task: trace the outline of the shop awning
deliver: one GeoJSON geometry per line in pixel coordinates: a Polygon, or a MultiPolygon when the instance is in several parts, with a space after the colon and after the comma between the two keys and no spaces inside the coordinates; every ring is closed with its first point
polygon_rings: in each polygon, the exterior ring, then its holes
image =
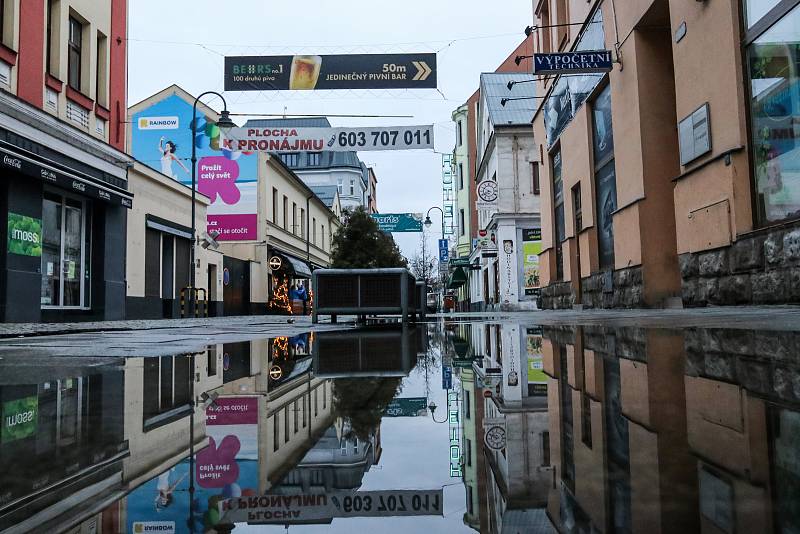
{"type": "Polygon", "coordinates": [[[467,276],[462,267],[457,267],[450,275],[447,285],[448,289],[455,289],[460,287],[467,282],[467,276]]]}
{"type": "Polygon", "coordinates": [[[81,195],[105,201],[114,205],[120,205],[126,208],[132,208],[133,195],[128,191],[85,175],[76,170],[68,171],[61,168],[59,164],[41,156],[17,148],[11,149],[7,143],[0,147],[0,167],[12,170],[77,193],[81,195]]]}
{"type": "Polygon", "coordinates": [[[283,261],[283,268],[292,272],[294,278],[311,278],[311,270],[308,264],[304,261],[289,254],[275,250],[274,254],[280,257],[283,261]]]}

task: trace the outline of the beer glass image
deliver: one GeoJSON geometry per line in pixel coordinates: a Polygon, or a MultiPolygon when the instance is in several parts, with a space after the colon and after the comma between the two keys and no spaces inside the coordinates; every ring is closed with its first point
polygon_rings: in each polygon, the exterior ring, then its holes
{"type": "Polygon", "coordinates": [[[290,82],[289,86],[290,90],[313,90],[318,80],[322,63],[322,57],[314,55],[298,55],[293,57],[290,75],[290,82]]]}

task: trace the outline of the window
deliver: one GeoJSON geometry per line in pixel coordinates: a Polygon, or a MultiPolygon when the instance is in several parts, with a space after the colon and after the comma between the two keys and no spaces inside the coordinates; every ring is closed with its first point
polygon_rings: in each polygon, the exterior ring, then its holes
{"type": "Polygon", "coordinates": [[[750,28],[767,14],[772,9],[779,4],[780,0],[746,0],[745,5],[747,24],[748,28],[750,28]]]}
{"type": "Polygon", "coordinates": [[[470,390],[464,390],[464,416],[467,420],[471,419],[471,411],[470,394],[470,390]]]}
{"type": "Polygon", "coordinates": [[[47,0],[47,7],[46,34],[46,61],[45,68],[47,72],[52,75],[57,75],[58,70],[57,65],[58,53],[58,49],[54,50],[56,43],[53,38],[56,26],[58,25],[60,10],[60,4],[59,0],[47,0]]]}
{"type": "Polygon", "coordinates": [[[301,237],[305,238],[306,236],[306,222],[305,211],[302,207],[300,210],[300,222],[301,234],[300,232],[301,237]]]}
{"type": "Polygon", "coordinates": [[[459,162],[458,167],[458,176],[459,190],[463,190],[464,188],[464,181],[463,164],[459,162]]]}
{"type": "Polygon", "coordinates": [[[581,393],[582,398],[581,407],[581,427],[582,441],[587,447],[592,448],[592,433],[591,410],[591,404],[590,397],[584,392],[581,393]]]}
{"type": "MultiPolygon", "coordinates": [[[[800,217],[800,189],[796,170],[800,167],[800,138],[797,134],[797,125],[800,121],[800,98],[796,89],[800,82],[800,5],[795,7],[777,15],[773,11],[774,22],[759,35],[749,36],[746,51],[750,81],[750,115],[755,185],[757,223],[763,224],[800,217]]],[[[753,22],[752,18],[767,11],[778,0],[748,0],[748,25],[753,22]]],[[[772,21],[765,17],[758,20],[760,28],[772,21]]]]}
{"type": "Polygon", "coordinates": [[[317,241],[317,229],[316,218],[312,218],[312,243],[316,245],[317,241]]]}
{"type": "Polygon", "coordinates": [[[321,164],[321,155],[323,155],[319,152],[311,152],[309,153],[308,154],[308,165],[311,166],[320,166],[321,164]]]}
{"type": "Polygon", "coordinates": [[[273,224],[277,224],[278,216],[278,193],[277,189],[273,187],[272,190],[272,220],[273,224]]]}
{"type": "Polygon", "coordinates": [[[463,144],[463,122],[459,120],[457,123],[457,140],[458,146],[462,146],[463,144]]]}
{"type": "Polygon", "coordinates": [[[325,226],[323,225],[321,225],[321,247],[324,251],[325,247],[325,226]]]}
{"type": "Polygon", "coordinates": [[[575,226],[575,230],[576,236],[583,228],[582,219],[582,215],[580,183],[577,183],[572,189],[573,210],[575,226]]]}
{"type": "Polygon", "coordinates": [[[536,32],[538,41],[538,51],[541,53],[549,53],[551,50],[551,35],[550,18],[548,2],[540,2],[541,9],[539,13],[537,13],[540,21],[540,27],[538,32],[536,32]]]}
{"type": "Polygon", "coordinates": [[[337,186],[338,192],[340,195],[343,194],[343,182],[341,178],[337,180],[337,186]]]}
{"type": "Polygon", "coordinates": [[[355,194],[354,191],[354,180],[352,179],[350,180],[349,189],[350,193],[349,193],[351,196],[355,194]]]}
{"type": "Polygon", "coordinates": [[[7,35],[5,31],[6,9],[6,0],[0,0],[0,43],[5,44],[7,35]]]}
{"type": "Polygon", "coordinates": [[[306,398],[305,396],[301,399],[302,415],[302,427],[306,429],[307,423],[307,411],[306,402],[306,398]]]}
{"type": "Polygon", "coordinates": [[[569,29],[568,4],[568,0],[556,0],[556,23],[560,26],[556,28],[557,30],[557,40],[558,38],[557,46],[560,51],[567,41],[569,34],[569,29]]]}
{"type": "Polygon", "coordinates": [[[327,401],[327,383],[323,382],[322,386],[323,392],[322,391],[323,403],[323,410],[326,409],[327,401]]]}
{"type": "Polygon", "coordinates": [[[532,191],[533,195],[540,195],[540,187],[539,166],[538,162],[531,162],[532,191]]]}
{"type": "Polygon", "coordinates": [[[280,156],[284,163],[289,167],[299,167],[299,159],[300,153],[285,153],[280,156]]]}
{"type": "Polygon", "coordinates": [[[207,376],[215,376],[217,372],[217,356],[216,345],[210,345],[207,351],[207,376]]]}
{"type": "Polygon", "coordinates": [[[41,304],[44,308],[57,307],[74,308],[89,307],[89,290],[90,236],[87,208],[83,201],[45,191],[43,202],[42,219],[42,242],[41,267],[42,271],[41,304]]]}
{"type": "Polygon", "coordinates": [[[565,233],[564,207],[561,152],[559,147],[553,154],[551,159],[553,182],[554,212],[555,216],[554,221],[555,248],[556,260],[556,279],[562,280],[564,275],[563,254],[563,242],[566,238],[565,233]]]}
{"type": "Polygon", "coordinates": [[[108,52],[107,47],[107,37],[98,31],[97,33],[96,77],[95,99],[100,106],[108,107],[107,90],[107,56],[108,52]]]}
{"type": "Polygon", "coordinates": [[[466,466],[471,467],[472,465],[471,456],[472,458],[472,449],[471,440],[467,439],[465,439],[465,454],[466,466]]]}
{"type": "Polygon", "coordinates": [[[541,432],[542,446],[542,466],[546,467],[550,466],[550,453],[549,432],[541,432]]]}
{"type": "Polygon", "coordinates": [[[82,52],[83,26],[78,20],[73,17],[69,17],[68,55],[68,85],[73,89],[77,91],[81,91],[82,79],[82,52]]]}
{"type": "Polygon", "coordinates": [[[283,410],[284,432],[284,442],[287,443],[289,442],[290,438],[289,411],[289,408],[287,405],[283,410]]]}
{"type": "Polygon", "coordinates": [[[286,195],[284,195],[283,198],[283,228],[286,230],[288,227],[288,199],[286,195]]]}
{"type": "Polygon", "coordinates": [[[299,429],[299,415],[298,402],[294,400],[293,407],[293,416],[294,434],[298,433],[299,429]]]}
{"type": "Polygon", "coordinates": [[[613,214],[616,210],[617,204],[613,133],[611,117],[611,101],[610,86],[607,85],[596,98],[592,106],[593,148],[595,176],[596,215],[599,261],[601,268],[614,268],[614,247],[613,214]]]}
{"type": "Polygon", "coordinates": [[[298,229],[297,218],[297,204],[293,202],[292,205],[292,232],[293,234],[297,234],[298,229]]]}
{"type": "Polygon", "coordinates": [[[464,236],[465,234],[465,213],[464,209],[460,209],[459,212],[459,232],[460,236],[464,236]]]}
{"type": "Polygon", "coordinates": [[[314,416],[316,417],[318,414],[318,387],[314,389],[314,416]]]}

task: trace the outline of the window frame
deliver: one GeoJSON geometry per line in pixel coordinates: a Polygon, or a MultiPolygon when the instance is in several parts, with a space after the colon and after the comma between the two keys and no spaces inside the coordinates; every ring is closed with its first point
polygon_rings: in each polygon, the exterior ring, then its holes
{"type": "Polygon", "coordinates": [[[68,18],[67,45],[67,85],[75,91],[82,92],[83,81],[83,63],[84,59],[83,52],[83,45],[84,33],[86,29],[84,24],[71,13],[68,18]],[[77,68],[76,73],[77,79],[73,81],[73,53],[76,53],[77,68]],[[79,37],[77,41],[74,38],[73,28],[79,28],[79,37]]]}

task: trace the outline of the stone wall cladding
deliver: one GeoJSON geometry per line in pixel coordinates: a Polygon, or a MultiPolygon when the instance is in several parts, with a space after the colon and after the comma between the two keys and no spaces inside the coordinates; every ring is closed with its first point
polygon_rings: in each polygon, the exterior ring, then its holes
{"type": "MultiPolygon", "coordinates": [[[[581,302],[585,308],[635,308],[644,307],[642,270],[639,266],[613,271],[607,271],[595,273],[581,280],[581,302]]],[[[572,308],[575,301],[570,282],[558,282],[542,289],[542,304],[544,309],[567,309],[572,308]]],[[[798,285],[800,285],[800,273],[798,273],[798,285]]]]}
{"type": "Polygon", "coordinates": [[[713,305],[762,304],[777,304],[800,303],[800,222],[791,226],[778,228],[741,238],[729,247],[695,253],[686,253],[678,256],[682,281],[682,299],[685,307],[713,305]]]}
{"type": "Polygon", "coordinates": [[[541,292],[541,301],[543,309],[572,309],[574,302],[574,297],[570,282],[557,282],[543,288],[541,292]]]}

